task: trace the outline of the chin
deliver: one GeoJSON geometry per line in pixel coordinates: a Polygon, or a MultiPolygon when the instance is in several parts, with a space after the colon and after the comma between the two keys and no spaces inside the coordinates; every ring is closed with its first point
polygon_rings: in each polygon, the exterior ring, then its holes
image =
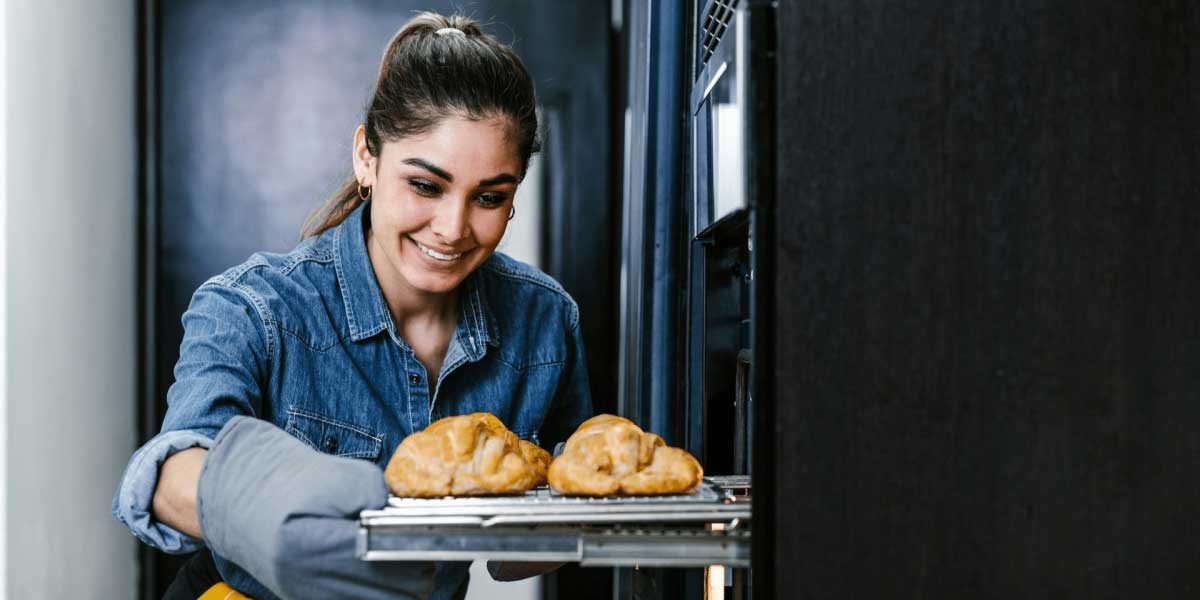
{"type": "Polygon", "coordinates": [[[421,291],[429,293],[447,293],[456,289],[465,278],[465,273],[462,277],[457,274],[431,273],[423,269],[407,269],[404,274],[406,279],[411,286],[421,291]]]}
{"type": "Polygon", "coordinates": [[[466,269],[466,265],[461,269],[457,269],[450,271],[435,271],[427,268],[423,265],[417,264],[408,264],[402,272],[404,279],[408,281],[409,285],[424,292],[432,294],[443,294],[454,291],[467,277],[475,269],[466,269]]]}

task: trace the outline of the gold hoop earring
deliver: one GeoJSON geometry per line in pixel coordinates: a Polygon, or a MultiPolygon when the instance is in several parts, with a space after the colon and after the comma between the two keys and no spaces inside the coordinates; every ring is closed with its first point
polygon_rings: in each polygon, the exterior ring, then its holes
{"type": "Polygon", "coordinates": [[[515,215],[515,205],[514,207],[510,207],[510,213],[508,216],[508,220],[512,220],[515,215]]]}
{"type": "Polygon", "coordinates": [[[367,201],[371,198],[372,188],[369,186],[365,186],[359,184],[357,187],[357,192],[359,197],[361,201],[367,201]],[[364,187],[367,190],[365,194],[363,192],[364,187]]]}

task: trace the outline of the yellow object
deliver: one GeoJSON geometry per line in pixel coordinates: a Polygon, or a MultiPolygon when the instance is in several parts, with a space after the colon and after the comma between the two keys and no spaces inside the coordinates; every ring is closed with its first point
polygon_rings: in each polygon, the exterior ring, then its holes
{"type": "Polygon", "coordinates": [[[210,587],[207,591],[202,594],[198,600],[250,600],[250,598],[240,593],[225,583],[221,582],[210,587]]]}

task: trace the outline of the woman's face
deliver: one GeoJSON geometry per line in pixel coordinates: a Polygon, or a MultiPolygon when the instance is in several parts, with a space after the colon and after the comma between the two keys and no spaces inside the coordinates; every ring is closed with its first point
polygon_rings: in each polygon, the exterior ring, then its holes
{"type": "Polygon", "coordinates": [[[419,293],[445,293],[453,290],[492,254],[504,235],[521,171],[518,149],[510,139],[508,121],[502,118],[478,120],[450,116],[426,134],[385,142],[377,158],[367,151],[363,127],[356,132],[354,159],[356,176],[363,185],[371,187],[369,253],[383,291],[407,289],[419,293]]]}

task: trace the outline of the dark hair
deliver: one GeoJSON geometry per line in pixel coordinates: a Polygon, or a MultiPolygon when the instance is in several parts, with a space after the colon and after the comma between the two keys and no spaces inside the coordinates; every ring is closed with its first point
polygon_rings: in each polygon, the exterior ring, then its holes
{"type": "MultiPolygon", "coordinates": [[[[478,22],[462,15],[447,16],[424,11],[411,19],[395,34],[383,53],[375,90],[367,109],[364,124],[367,149],[374,156],[378,156],[385,141],[426,133],[448,116],[459,115],[475,120],[503,116],[511,119],[511,134],[519,150],[523,174],[531,155],[540,149],[533,81],[513,50],[482,30],[478,22]]],[[[309,216],[302,229],[302,238],[314,236],[341,223],[362,201],[358,193],[358,182],[352,175],[336,192],[309,216]]]]}

